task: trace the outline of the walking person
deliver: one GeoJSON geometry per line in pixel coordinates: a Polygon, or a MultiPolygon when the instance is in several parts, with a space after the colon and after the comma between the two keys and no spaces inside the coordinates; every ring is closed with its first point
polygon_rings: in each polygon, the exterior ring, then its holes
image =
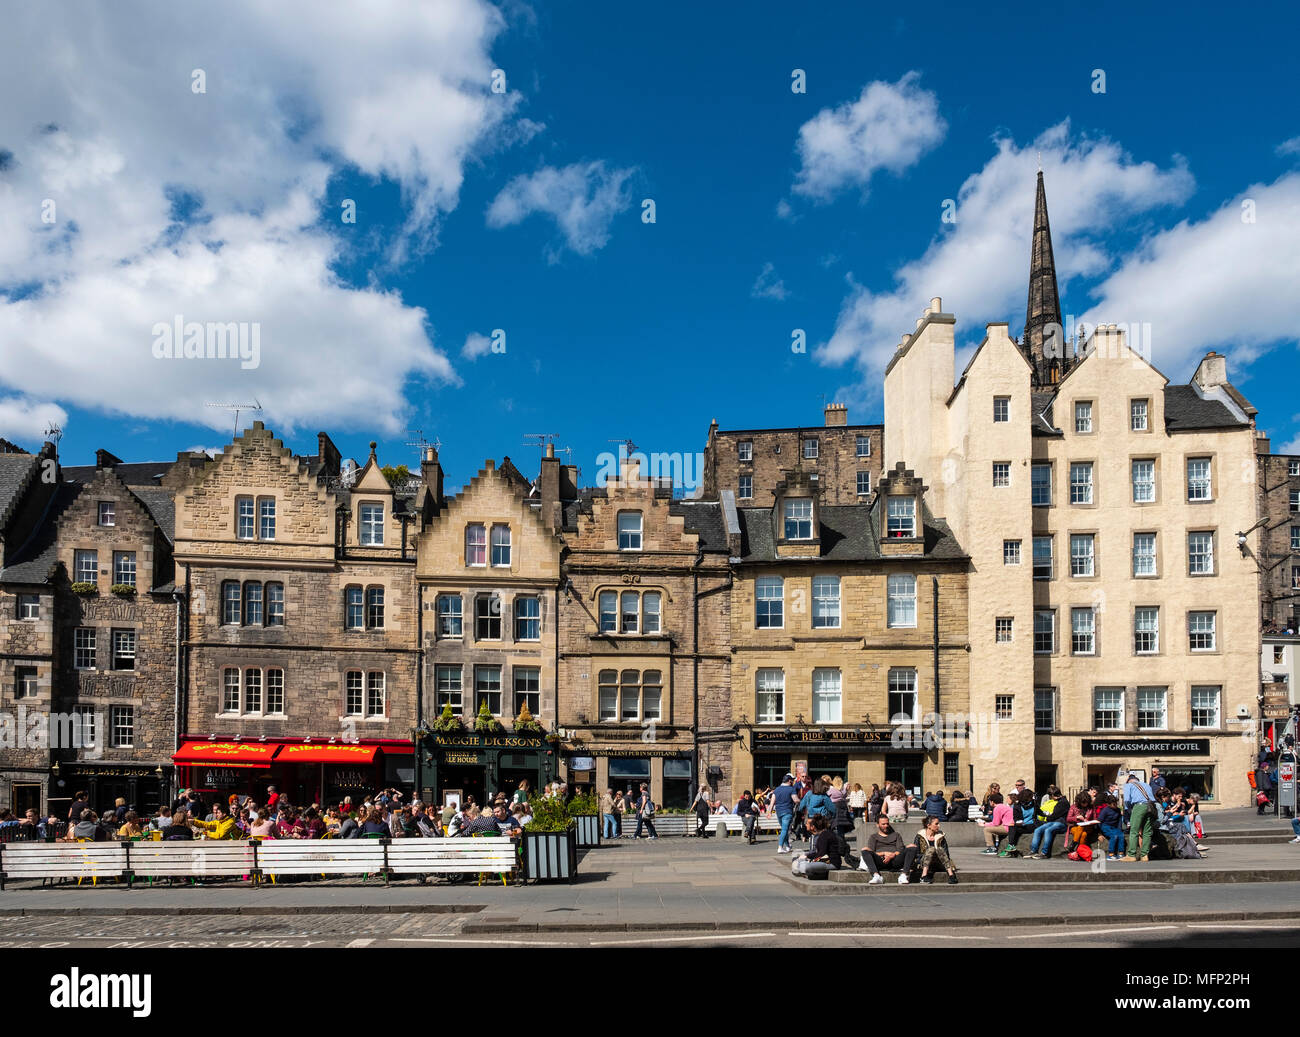
{"type": "Polygon", "coordinates": [[[1128,840],[1128,852],[1121,860],[1127,863],[1149,861],[1150,850],[1155,837],[1155,803],[1150,787],[1134,774],[1130,773],[1125,784],[1123,801],[1126,808],[1130,808],[1130,828],[1128,840]]]}
{"type": "Polygon", "coordinates": [[[799,799],[794,787],[794,775],[787,773],[782,780],[782,784],[773,790],[772,801],[779,825],[779,842],[777,854],[791,853],[789,842],[791,826],[799,799]]]}
{"type": "Polygon", "coordinates": [[[648,829],[650,839],[657,839],[657,834],[655,830],[653,821],[655,806],[650,795],[648,784],[642,783],[640,787],[640,795],[636,802],[636,812],[637,824],[633,838],[640,839],[643,825],[648,829]]]}
{"type": "Polygon", "coordinates": [[[696,827],[695,836],[702,838],[708,838],[708,822],[710,814],[710,787],[703,783],[699,788],[691,808],[696,816],[696,827]]]}
{"type": "Polygon", "coordinates": [[[878,784],[873,783],[867,799],[867,816],[870,823],[874,825],[881,812],[884,800],[884,797],[878,784]]]}

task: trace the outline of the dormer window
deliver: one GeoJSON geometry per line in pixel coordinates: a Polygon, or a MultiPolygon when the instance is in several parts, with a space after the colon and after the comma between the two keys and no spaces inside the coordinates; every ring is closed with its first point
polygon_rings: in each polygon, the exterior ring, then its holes
{"type": "Polygon", "coordinates": [[[642,547],[642,513],[626,511],[618,513],[617,520],[618,542],[619,550],[630,551],[640,551],[642,547]]]}
{"type": "Polygon", "coordinates": [[[784,501],[784,536],[786,540],[808,540],[813,538],[812,517],[812,498],[791,498],[784,501]]]}
{"type": "Polygon", "coordinates": [[[382,546],[384,541],[384,505],[379,503],[362,503],[359,510],[360,526],[359,524],[360,542],[363,546],[382,546]]]}
{"type": "Polygon", "coordinates": [[[896,496],[888,498],[887,513],[887,538],[916,538],[916,498],[896,496]]]}

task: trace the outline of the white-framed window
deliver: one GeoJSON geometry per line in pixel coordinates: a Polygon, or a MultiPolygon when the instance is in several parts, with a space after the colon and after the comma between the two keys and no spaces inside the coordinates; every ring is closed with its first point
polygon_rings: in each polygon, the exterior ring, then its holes
{"type": "Polygon", "coordinates": [[[87,627],[75,628],[74,635],[74,669],[94,669],[96,665],[96,655],[97,649],[95,628],[87,627]]]}
{"type": "Polygon", "coordinates": [[[283,582],[269,582],[265,584],[266,600],[266,626],[285,626],[285,599],[283,582]]]}
{"type": "Polygon", "coordinates": [[[1100,687],[1094,690],[1094,730],[1122,730],[1124,726],[1124,688],[1100,687]]]}
{"type": "Polygon", "coordinates": [[[759,668],[756,674],[756,717],[758,723],[783,723],[785,718],[784,681],[784,671],[778,668],[759,668]]]}
{"type": "Polygon", "coordinates": [[[1071,650],[1073,655],[1095,655],[1095,622],[1096,614],[1094,609],[1090,607],[1077,607],[1071,609],[1071,650]]]}
{"type": "Polygon", "coordinates": [[[804,540],[813,538],[812,507],[812,498],[788,498],[783,501],[784,539],[789,540],[804,540]]]}
{"type": "Polygon", "coordinates": [[[1134,650],[1136,654],[1156,654],[1159,650],[1159,607],[1137,607],[1134,612],[1134,650]]]}
{"type": "Polygon", "coordinates": [[[1091,505],[1093,501],[1093,462],[1075,462],[1070,465],[1071,499],[1071,505],[1091,505]]]}
{"type": "Polygon", "coordinates": [[[1014,617],[995,617],[995,643],[1012,643],[1014,630],[1014,617]]]}
{"type": "Polygon", "coordinates": [[[1130,401],[1130,423],[1131,431],[1140,432],[1145,432],[1149,430],[1148,417],[1149,403],[1148,399],[1135,399],[1130,401]]]}
{"type": "Polygon", "coordinates": [[[438,637],[458,638],[463,636],[463,600],[460,594],[445,594],[439,596],[437,600],[438,622],[438,637]]]}
{"type": "Polygon", "coordinates": [[[839,576],[815,576],[812,580],[813,609],[812,616],[812,628],[817,629],[839,628],[841,624],[840,581],[839,576]]]}
{"type": "Polygon", "coordinates": [[[384,505],[380,503],[362,503],[359,508],[360,532],[360,543],[364,546],[382,546],[384,542],[384,505]]]}
{"type": "Polygon", "coordinates": [[[74,738],[80,734],[80,748],[95,748],[97,744],[97,719],[95,713],[95,706],[88,704],[80,704],[72,706],[74,728],[73,730],[74,738]]]}
{"type": "Polygon", "coordinates": [[[362,716],[364,711],[364,674],[360,671],[348,671],[346,675],[345,694],[345,714],[349,716],[362,716]]]}
{"type": "Polygon", "coordinates": [[[1288,461],[1288,477],[1296,477],[1300,476],[1300,460],[1292,459],[1288,461]]]}
{"type": "Polygon", "coordinates": [[[615,633],[618,629],[618,594],[614,591],[601,591],[598,598],[599,629],[603,633],[615,633]]]}
{"type": "Polygon", "coordinates": [[[1151,459],[1139,459],[1132,461],[1131,467],[1132,489],[1132,499],[1134,503],[1151,503],[1155,501],[1155,462],[1151,459]]]}
{"type": "Polygon", "coordinates": [[[37,669],[29,666],[15,666],[14,671],[15,677],[14,694],[17,699],[33,698],[37,696],[39,691],[37,669]]]}
{"type": "Polygon", "coordinates": [[[642,551],[642,540],[643,526],[642,513],[638,511],[622,511],[617,514],[617,530],[619,550],[634,551],[642,551]]]}
{"type": "Polygon", "coordinates": [[[812,679],[813,701],[813,724],[840,724],[842,717],[842,702],[841,671],[837,668],[816,668],[813,672],[812,679]]]}
{"type": "Polygon", "coordinates": [[[913,668],[894,667],[890,669],[888,675],[888,708],[890,722],[896,724],[919,722],[918,714],[917,670],[913,668]]]}
{"type": "Polygon", "coordinates": [[[739,476],[738,497],[741,499],[752,499],[753,495],[753,477],[749,474],[743,474],[739,476]]]}
{"type": "Polygon", "coordinates": [[[662,705],[662,673],[658,670],[647,670],[642,672],[642,721],[663,720],[662,705]]]}
{"type": "Polygon", "coordinates": [[[651,635],[661,634],[662,628],[662,593],[657,591],[647,591],[642,594],[642,629],[644,634],[651,635]]]}
{"type": "Polygon", "coordinates": [[[365,630],[365,604],[364,589],[356,585],[345,587],[345,629],[354,630],[365,630]]]}
{"type": "Polygon", "coordinates": [[[518,716],[526,705],[532,717],[537,718],[540,714],[540,669],[536,667],[515,667],[513,671],[514,691],[514,700],[513,715],[518,716]]]}
{"type": "Polygon", "coordinates": [[[1193,728],[1218,728],[1220,724],[1220,708],[1221,688],[1217,686],[1193,685],[1191,689],[1191,723],[1193,728]]]}
{"type": "Polygon", "coordinates": [[[1212,500],[1211,461],[1207,456],[1197,458],[1189,458],[1187,462],[1187,501],[1212,500]]]}
{"type": "Polygon", "coordinates": [[[995,396],[993,399],[993,421],[996,423],[1009,423],[1010,397],[1006,396],[995,396]]]}
{"type": "Polygon", "coordinates": [[[889,496],[887,504],[887,538],[913,538],[917,537],[916,522],[916,501],[914,497],[900,496],[889,496]]]}
{"type": "Polygon", "coordinates": [[[860,471],[856,473],[856,490],[857,496],[869,496],[871,492],[871,473],[868,471],[860,471]]]}
{"type": "Polygon", "coordinates": [[[640,612],[639,603],[640,595],[635,591],[623,591],[620,596],[620,632],[624,634],[635,634],[639,632],[639,616],[640,612]]]}
{"type": "Polygon", "coordinates": [[[18,620],[38,620],[40,616],[40,594],[21,593],[17,596],[18,620]]]}
{"type": "Polygon", "coordinates": [[[752,461],[752,454],[753,446],[752,441],[746,440],[744,441],[739,441],[737,445],[738,455],[738,459],[743,462],[747,462],[752,461]]]}
{"type": "Polygon", "coordinates": [[[783,627],[783,579],[777,575],[755,579],[755,600],[756,604],[755,625],[757,629],[779,629],[783,627]]]}
{"type": "Polygon", "coordinates": [[[1135,577],[1157,575],[1156,558],[1156,533],[1142,532],[1133,534],[1133,573],[1135,577]]]}
{"type": "Polygon", "coordinates": [[[496,665],[487,666],[478,665],[474,667],[475,687],[474,713],[478,713],[486,702],[489,712],[494,716],[501,716],[501,667],[496,665]]]}
{"type": "Polygon", "coordinates": [[[366,714],[367,718],[379,718],[384,716],[386,711],[386,677],[384,671],[369,671],[367,675],[366,714]]]}
{"type": "Polygon", "coordinates": [[[1010,487],[1010,472],[1011,466],[1009,462],[993,462],[992,467],[993,487],[1010,487]]]}
{"type": "Polygon", "coordinates": [[[134,670],[136,666],[136,645],[137,637],[135,629],[122,629],[111,630],[111,644],[112,656],[111,669],[116,670],[134,670]]]}
{"type": "Polygon", "coordinates": [[[240,669],[231,667],[223,669],[223,689],[222,712],[230,714],[239,714],[241,710],[242,695],[241,690],[240,669]]]}
{"type": "Polygon", "coordinates": [[[255,507],[254,498],[250,496],[238,496],[236,500],[236,538],[243,540],[255,540],[255,507]]]}
{"type": "Polygon", "coordinates": [[[266,671],[266,714],[283,715],[285,711],[285,693],[284,670],[277,668],[271,668],[266,671]]]}
{"type": "Polygon", "coordinates": [[[533,641],[540,640],[541,629],[540,622],[540,597],[530,595],[516,597],[513,604],[515,624],[514,637],[516,641],[533,641]]]}
{"type": "Polygon", "coordinates": [[[1291,490],[1289,496],[1289,512],[1293,514],[1300,513],[1300,490],[1291,490]]]}
{"type": "Polygon", "coordinates": [[[917,624],[917,587],[915,574],[890,574],[887,579],[887,626],[891,628],[914,628],[917,624]]]}
{"type": "Polygon", "coordinates": [[[503,524],[494,524],[491,529],[491,566],[496,567],[509,567],[511,563],[512,541],[510,526],[503,524]]]}
{"type": "Polygon", "coordinates": [[[1163,687],[1138,687],[1136,697],[1138,730],[1165,730],[1167,726],[1167,689],[1163,687]]]}
{"type": "Polygon", "coordinates": [[[1093,430],[1092,401],[1077,401],[1074,406],[1075,416],[1075,434],[1091,434],[1093,430]]]}
{"type": "Polygon", "coordinates": [[[1217,648],[1217,615],[1215,611],[1209,610],[1188,612],[1189,650],[1195,652],[1214,652],[1217,648]]]}
{"type": "Polygon", "coordinates": [[[1300,526],[1290,526],[1290,549],[1294,552],[1300,552],[1300,526]]]}
{"type": "Polygon", "coordinates": [[[803,441],[803,457],[806,459],[817,459],[819,455],[819,440],[815,438],[805,438],[803,441]]]}
{"type": "Polygon", "coordinates": [[[1048,580],[1054,577],[1053,536],[1034,536],[1032,545],[1033,553],[1033,580],[1048,580]]]}
{"type": "Polygon", "coordinates": [[[242,611],[241,584],[237,581],[223,581],[221,588],[221,625],[238,625],[242,623],[242,611]]]}
{"type": "Polygon", "coordinates": [[[251,714],[260,713],[262,709],[262,670],[248,667],[244,672],[244,714],[251,714]]]}
{"type": "Polygon", "coordinates": [[[276,502],[274,497],[260,497],[258,501],[258,539],[265,541],[274,541],[276,537],[276,502]]]}
{"type": "Polygon", "coordinates": [[[436,708],[440,712],[449,705],[456,716],[462,715],[463,689],[462,665],[437,665],[435,672],[436,696],[436,708]]]}
{"type": "Polygon", "coordinates": [[[1055,690],[1051,687],[1035,687],[1034,692],[1034,727],[1036,732],[1049,732],[1055,730],[1055,690]]]}
{"type": "Polygon", "coordinates": [[[115,502],[111,501],[97,501],[98,525],[111,527],[115,525],[115,502]]]}
{"type": "Polygon", "coordinates": [[[1003,561],[1004,565],[1021,565],[1021,541],[1018,539],[1003,541],[1003,561]]]}
{"type": "Polygon", "coordinates": [[[466,526],[465,538],[466,550],[466,565],[470,567],[481,567],[486,566],[487,554],[487,534],[486,527],[480,523],[471,523],[466,526]]]}
{"type": "Polygon", "coordinates": [[[97,583],[98,577],[98,552],[94,550],[74,550],[74,581],[81,583],[97,583]]]}
{"type": "Polygon", "coordinates": [[[498,592],[476,594],[475,601],[475,640],[501,640],[502,635],[501,626],[502,598],[498,592]]]}
{"type": "Polygon", "coordinates": [[[1095,573],[1095,534],[1072,534],[1070,538],[1071,558],[1071,577],[1092,577],[1095,573]]]}
{"type": "Polygon", "coordinates": [[[250,581],[243,584],[244,614],[244,625],[255,626],[263,626],[263,586],[260,582],[250,581]]]}
{"type": "Polygon", "coordinates": [[[618,674],[616,670],[601,670],[598,675],[598,718],[600,722],[607,723],[618,722],[618,674]]]}
{"type": "Polygon", "coordinates": [[[1035,507],[1047,507],[1052,505],[1052,468],[1050,464],[1032,464],[1031,469],[1031,504],[1035,507]]]}
{"type": "Polygon", "coordinates": [[[385,589],[381,586],[367,587],[365,592],[366,608],[366,625],[368,629],[382,629],[385,625],[385,589]]]}
{"type": "Polygon", "coordinates": [[[1002,721],[1010,721],[1014,719],[1014,694],[995,694],[995,719],[1002,721]]]}
{"type": "Polygon", "coordinates": [[[135,711],[134,706],[111,706],[110,711],[110,747],[115,748],[134,748],[134,727],[135,711]]]}
{"type": "Polygon", "coordinates": [[[1197,531],[1188,533],[1188,569],[1189,575],[1212,575],[1214,571],[1214,534],[1210,531],[1197,531]]]}
{"type": "Polygon", "coordinates": [[[113,556],[113,584],[135,587],[137,582],[136,557],[135,552],[125,551],[114,551],[113,556]]]}
{"type": "Polygon", "coordinates": [[[871,456],[871,440],[869,435],[857,435],[855,438],[855,456],[858,458],[866,458],[871,456]]]}
{"type": "Polygon", "coordinates": [[[1053,654],[1055,650],[1055,610],[1034,610],[1034,640],[1033,649],[1035,654],[1053,654]]]}

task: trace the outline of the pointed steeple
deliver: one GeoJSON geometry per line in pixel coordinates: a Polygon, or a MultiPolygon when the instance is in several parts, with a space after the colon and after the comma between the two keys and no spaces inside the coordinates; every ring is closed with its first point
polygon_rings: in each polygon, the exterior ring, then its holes
{"type": "MultiPolygon", "coordinates": [[[[1053,357],[1045,356],[1044,347],[1049,325],[1063,328],[1042,168],[1037,173],[1037,188],[1031,248],[1027,309],[1023,341],[1023,347],[1033,367],[1036,386],[1049,386],[1063,377],[1069,358],[1060,355],[1053,357]]],[[[1063,330],[1056,333],[1059,337],[1048,347],[1064,354],[1063,330]]]]}

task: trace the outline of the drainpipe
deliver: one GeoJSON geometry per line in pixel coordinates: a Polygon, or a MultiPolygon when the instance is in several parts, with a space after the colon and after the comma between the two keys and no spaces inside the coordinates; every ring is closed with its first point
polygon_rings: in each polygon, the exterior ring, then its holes
{"type": "Polygon", "coordinates": [[[692,644],[693,666],[692,777],[690,792],[692,800],[699,793],[700,738],[699,697],[699,651],[698,644],[699,622],[699,568],[703,558],[703,550],[698,548],[692,575],[693,581],[693,629],[692,644]]]}
{"type": "MultiPolygon", "coordinates": [[[[417,651],[416,658],[417,666],[416,679],[417,733],[415,737],[415,797],[423,799],[422,770],[422,758],[424,750],[424,739],[418,732],[423,729],[423,683],[424,661],[423,626],[423,589],[416,581],[417,630],[417,651]]],[[[403,539],[405,540],[405,523],[403,523],[403,539]]],[[[403,542],[403,556],[405,553],[405,546],[403,542]]]]}
{"type": "Polygon", "coordinates": [[[940,710],[940,677],[939,648],[939,582],[937,576],[932,576],[933,598],[933,669],[934,691],[934,711],[937,723],[940,710]]]}

